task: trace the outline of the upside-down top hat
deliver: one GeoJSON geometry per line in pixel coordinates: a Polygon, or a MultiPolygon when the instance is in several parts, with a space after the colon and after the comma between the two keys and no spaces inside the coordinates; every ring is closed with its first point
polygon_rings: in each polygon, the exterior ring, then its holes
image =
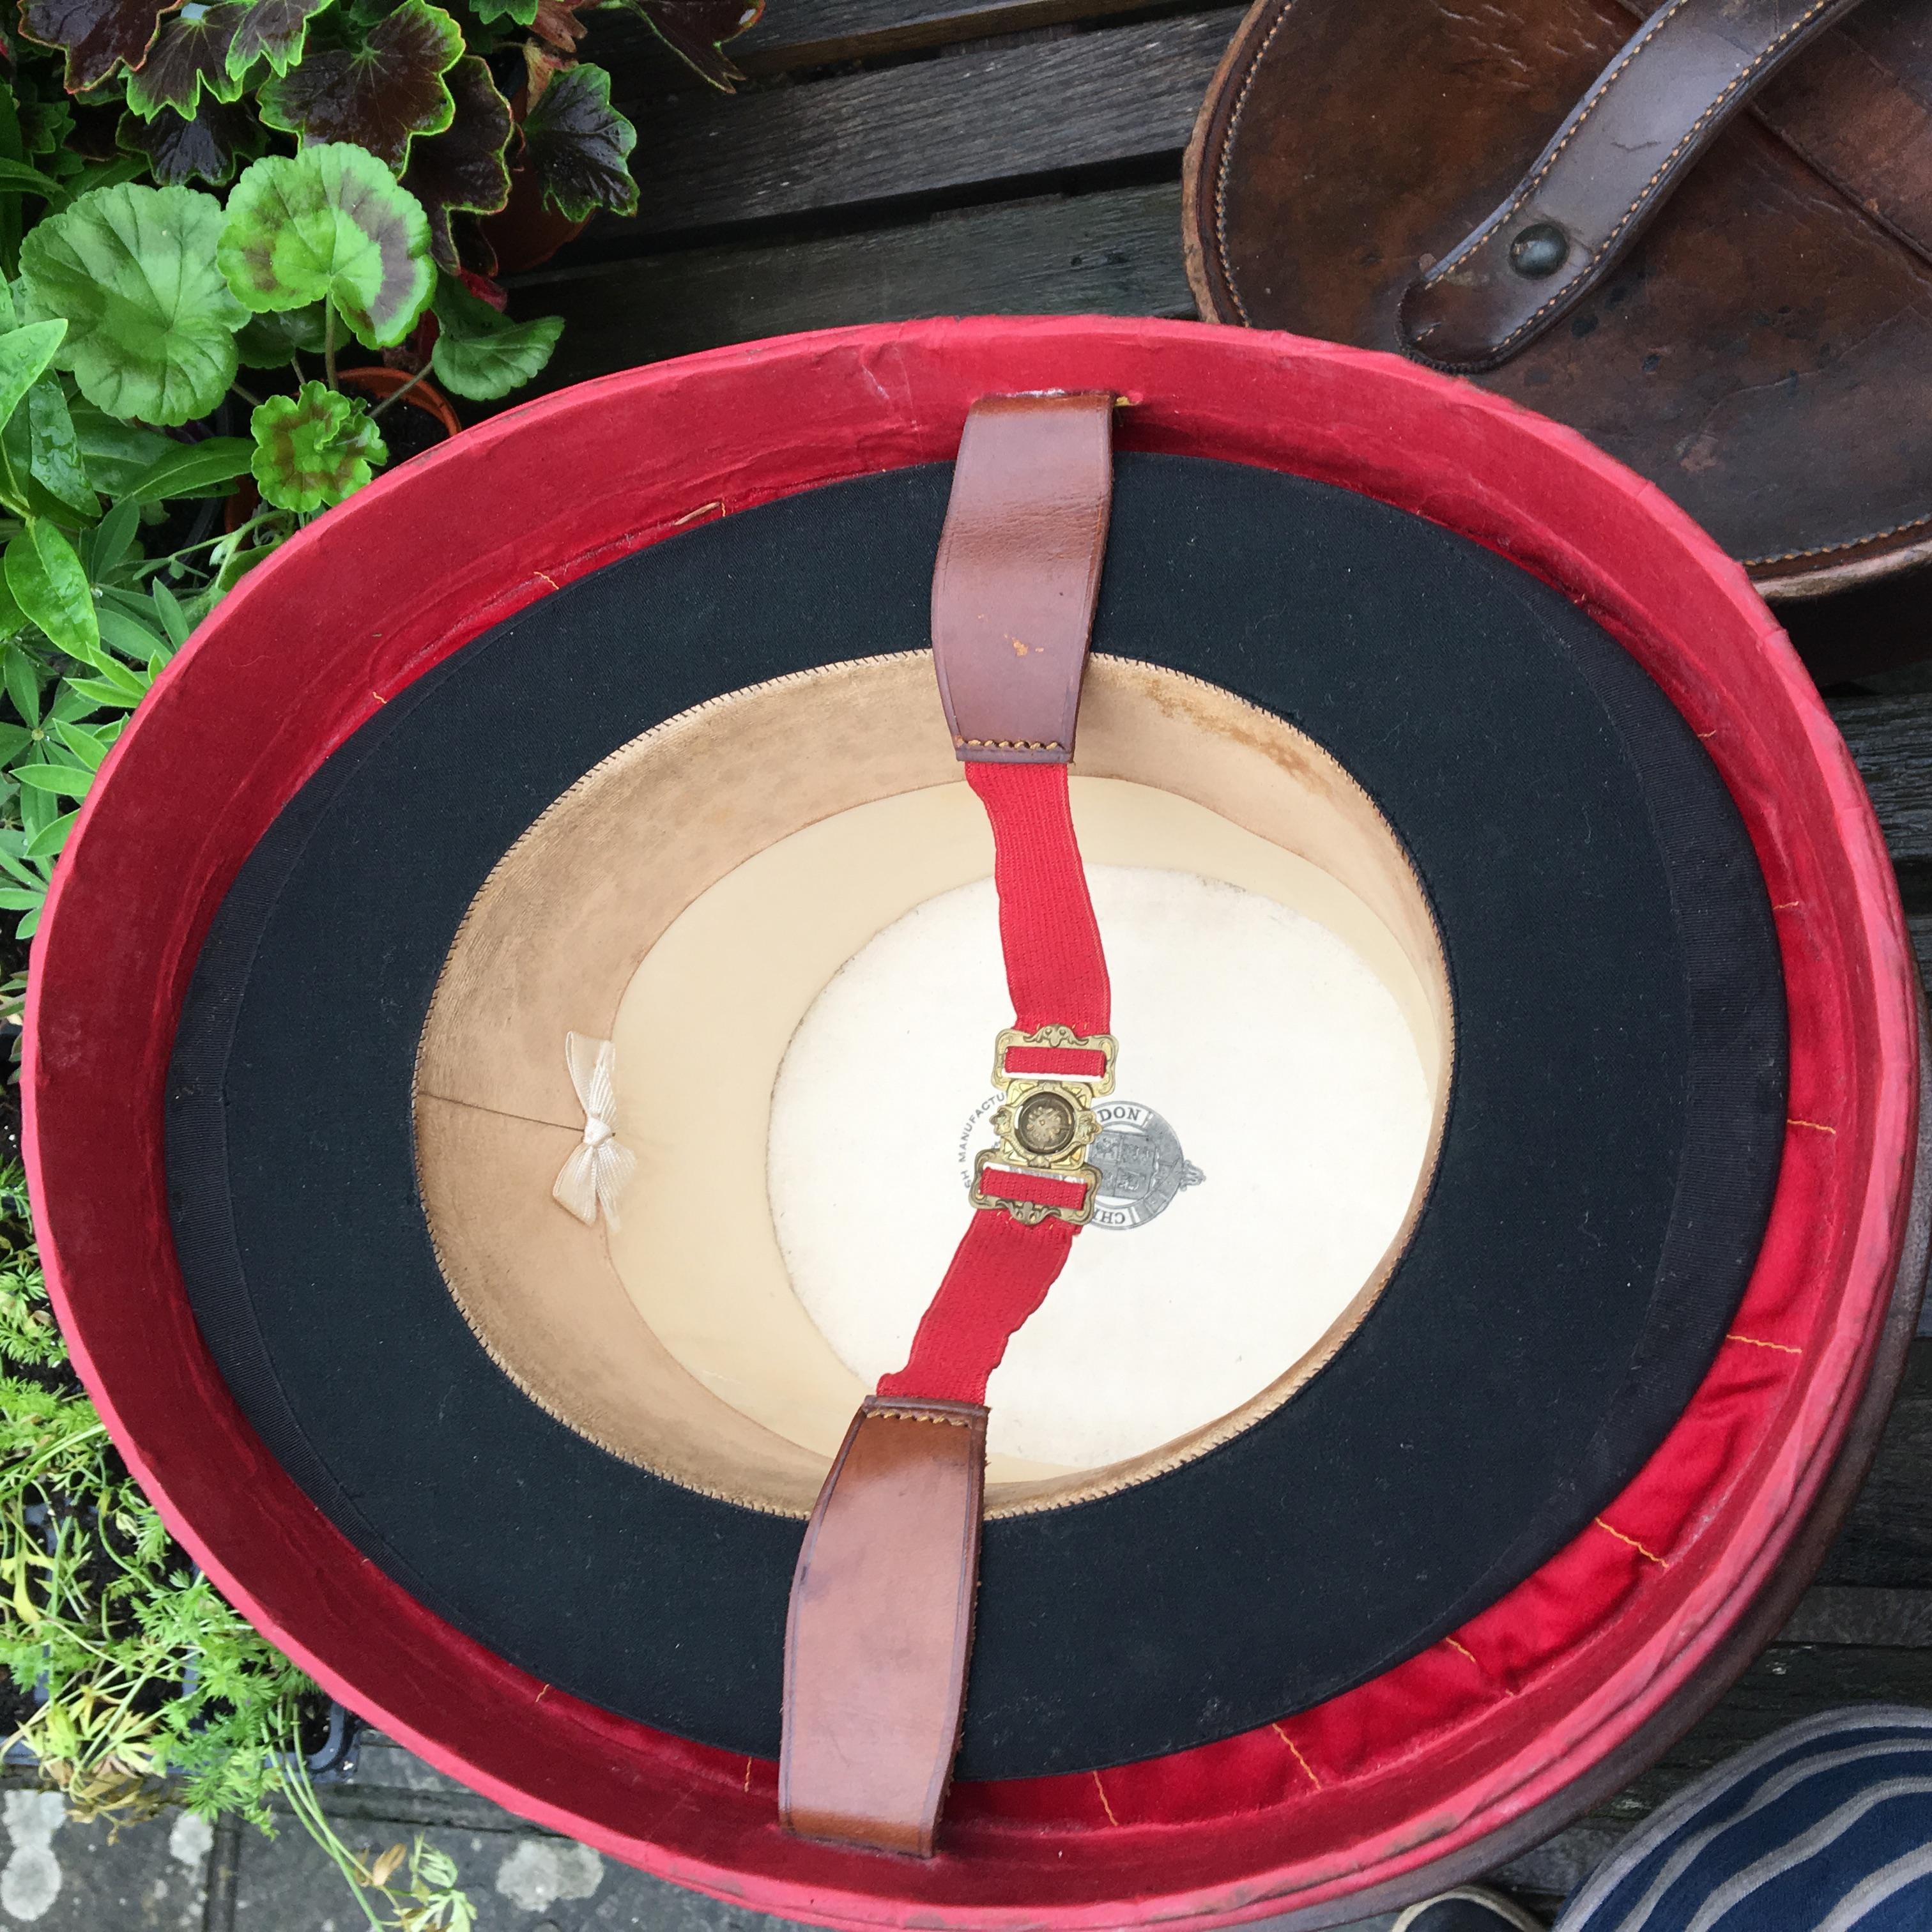
{"type": "Polygon", "coordinates": [[[110,1426],[172,1527],[241,1608],[342,1697],[485,1792],[664,1876],[763,1910],[844,1924],[1338,1923],[1548,1832],[1657,1750],[1744,1660],[1814,1561],[1894,1380],[1918,1293],[1917,993],[1887,862],[1844,749],[1762,604],[1682,514],[1569,432],[1414,367],[1324,344],[1151,322],[937,322],[763,344],[614,377],[510,412],[369,488],[246,578],[157,684],[88,801],[38,941],[28,1077],[30,1168],[54,1293],[110,1426]]]}

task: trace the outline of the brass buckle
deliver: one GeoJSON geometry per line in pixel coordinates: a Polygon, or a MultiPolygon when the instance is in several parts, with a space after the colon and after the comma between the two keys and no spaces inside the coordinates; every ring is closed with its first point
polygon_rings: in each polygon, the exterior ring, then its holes
{"type": "Polygon", "coordinates": [[[1082,1226],[1091,1219],[1100,1174],[1084,1157],[1100,1128],[1091,1102],[1112,1091],[1117,1041],[1111,1034],[1081,1037],[1063,1024],[1049,1024],[1031,1034],[1005,1028],[996,1037],[992,1082],[1002,1094],[1002,1103],[992,1118],[998,1144],[976,1156],[970,1198],[974,1208],[1004,1209],[1023,1226],[1034,1226],[1054,1217],[1082,1226]],[[988,1166],[998,1171],[1038,1174],[1084,1185],[1082,1201],[1073,1207],[1013,1201],[986,1192],[982,1178],[988,1166]],[[1101,1053],[1102,1068],[1092,1076],[1016,1072],[1007,1069],[1007,1054],[1014,1047],[1066,1048],[1101,1053]]]}

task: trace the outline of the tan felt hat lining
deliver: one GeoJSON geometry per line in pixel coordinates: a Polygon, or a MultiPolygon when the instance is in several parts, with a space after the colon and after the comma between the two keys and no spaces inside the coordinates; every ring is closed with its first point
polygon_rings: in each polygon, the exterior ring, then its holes
{"type": "MultiPolygon", "coordinates": [[[[419,1045],[416,1107],[418,1183],[446,1280],[482,1346],[534,1401],[610,1452],[703,1492],[784,1514],[806,1514],[862,1388],[791,1293],[764,1195],[764,1156],[773,1082],[790,1037],[820,988],[857,950],[914,905],[991,872],[991,840],[952,754],[924,652],[833,665],[730,694],[674,718],[614,754],[556,801],[490,873],[452,946],[419,1045]],[[552,1201],[550,1187],[584,1126],[562,1054],[567,1031],[616,1041],[619,1136],[639,1157],[616,1230],[584,1226],[552,1201]]],[[[1316,1346],[1220,1421],[1144,1455],[1093,1470],[991,1459],[988,1514],[1049,1508],[1135,1482],[1210,1448],[1286,1400],[1340,1347],[1381,1290],[1425,1196],[1447,1105],[1454,1039],[1445,969],[1428,906],[1401,847],[1363,790],[1310,740],[1228,693],[1160,668],[1096,656],[1086,677],[1074,781],[1076,819],[1089,862],[1186,870],[1264,894],[1336,932],[1390,989],[1414,1034],[1435,1104],[1429,1150],[1401,1234],[1316,1346]]]]}

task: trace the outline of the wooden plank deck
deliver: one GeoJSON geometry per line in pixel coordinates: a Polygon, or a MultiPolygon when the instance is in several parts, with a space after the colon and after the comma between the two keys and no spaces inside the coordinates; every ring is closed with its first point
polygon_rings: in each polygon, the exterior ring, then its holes
{"type": "MultiPolygon", "coordinates": [[[[641,212],[631,222],[601,221],[550,266],[516,279],[519,311],[561,313],[569,325],[546,382],[552,387],[640,362],[796,329],[962,313],[1192,314],[1180,246],[1179,161],[1194,113],[1240,10],[1223,4],[1144,5],[1141,0],[772,0],[768,18],[732,50],[752,78],[729,98],[694,83],[638,28],[598,16],[584,52],[613,68],[615,96],[638,123],[641,212]]],[[[1502,1876],[1524,1895],[1547,1898],[1567,1890],[1610,1843],[1687,1777],[1790,1719],[1837,1703],[1892,1700],[1932,1706],[1932,1329],[1922,1330],[1888,1432],[1852,1517],[1792,1624],[1721,1703],[1648,1774],[1502,1876]]],[[[1868,782],[1898,869],[1922,965],[1932,982],[1932,676],[1832,692],[1832,707],[1868,782]]]]}

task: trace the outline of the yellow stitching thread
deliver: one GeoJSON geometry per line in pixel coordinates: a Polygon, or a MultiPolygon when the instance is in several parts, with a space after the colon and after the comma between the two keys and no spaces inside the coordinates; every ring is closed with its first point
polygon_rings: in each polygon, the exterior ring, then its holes
{"type": "Polygon", "coordinates": [[[1058,750],[1064,748],[1059,741],[1015,741],[983,740],[955,737],[956,746],[973,748],[1024,749],[1031,750],[1058,750]]]}
{"type": "Polygon", "coordinates": [[[917,1422],[940,1424],[969,1428],[974,1425],[969,1418],[950,1414],[895,1408],[874,1408],[868,1412],[869,1415],[888,1419],[906,1420],[917,1422]]]}
{"type": "Polygon", "coordinates": [[[1108,1800],[1099,1771],[1094,1771],[1091,1774],[1102,1807],[1110,1825],[1118,1826],[1118,1821],[1108,1800]]]}
{"type": "Polygon", "coordinates": [[[1726,1334],[1725,1340],[1763,1348],[1798,1355],[1804,1352],[1801,1348],[1773,1342],[1736,1333],[1726,1334]]]}
{"type": "Polygon", "coordinates": [[[1828,1124],[1793,1117],[1787,1117],[1787,1126],[1805,1128],[1835,1136],[1835,1127],[1828,1124]]]}
{"type": "Polygon", "coordinates": [[[1604,1530],[1618,1540],[1626,1544],[1658,1566],[1667,1568],[1670,1565],[1666,1560],[1658,1556],[1640,1543],[1616,1530],[1599,1516],[1593,1520],[1596,1526],[1604,1530]]]}
{"type": "Polygon", "coordinates": [[[1905,522],[1862,536],[1809,548],[1741,560],[1746,567],[1794,560],[1852,549],[1932,524],[1932,513],[1928,513],[1905,522]]]}
{"type": "Polygon", "coordinates": [[[1279,1722],[1274,1722],[1270,1726],[1292,1754],[1298,1765],[1316,1789],[1322,1789],[1322,1781],[1314,1772],[1291,1738],[1279,1722]]]}
{"type": "Polygon", "coordinates": [[[1445,1643],[1462,1656],[1480,1670],[1480,1666],[1473,1653],[1453,1636],[1447,1636],[1443,1640],[1445,1643]]]}
{"type": "Polygon", "coordinates": [[[1803,902],[1774,902],[1770,908],[1774,911],[1798,909],[1802,907],[1803,902]]]}

